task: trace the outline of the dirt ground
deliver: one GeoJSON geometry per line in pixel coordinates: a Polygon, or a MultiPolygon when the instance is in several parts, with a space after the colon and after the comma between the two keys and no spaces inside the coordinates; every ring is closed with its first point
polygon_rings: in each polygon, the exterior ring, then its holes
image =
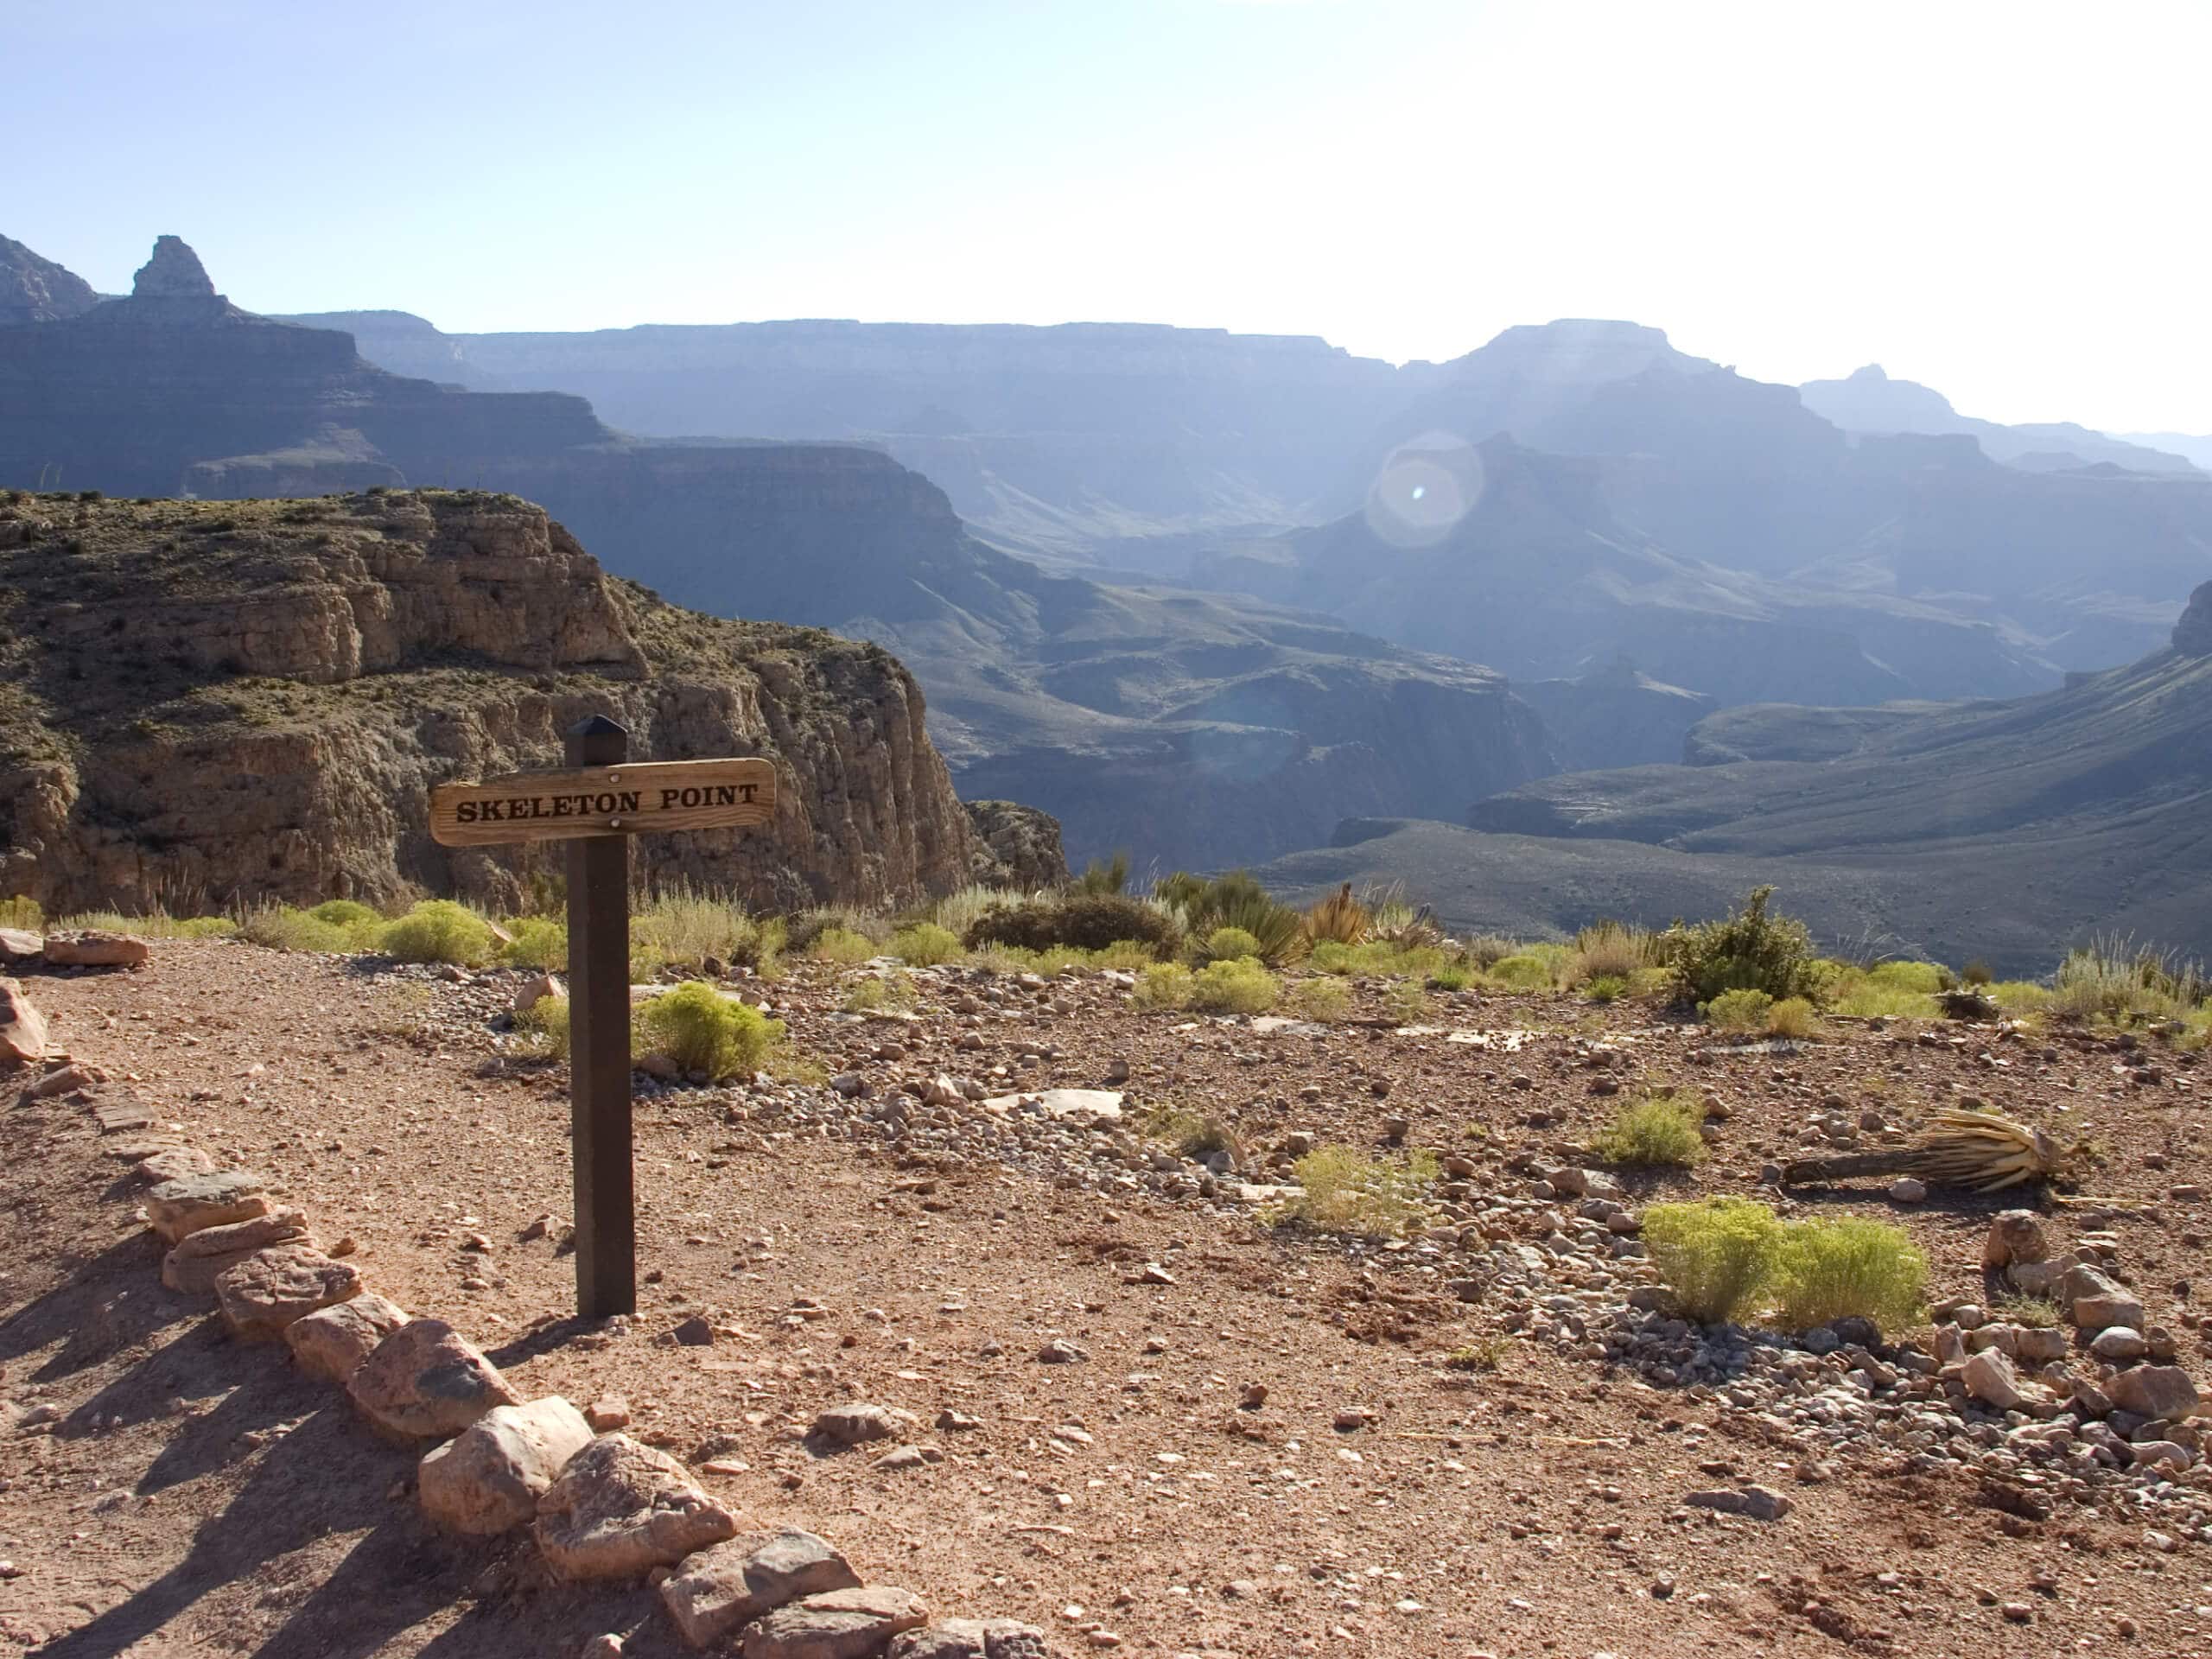
{"type": "MultiPolygon", "coordinates": [[[[1055,1651],[1228,1655],[2061,1654],[2212,1655],[2212,1550],[2107,1508],[2035,1523],[1980,1503],[1971,1476],[1900,1474],[1872,1457],[1811,1484],[1794,1478],[1802,1448],[1706,1391],[1666,1389],[1529,1339],[1507,1340],[1495,1371],[1454,1370],[1442,1357],[1489,1331],[1484,1307],[1429,1296],[1417,1318],[1375,1317],[1396,1263],[1141,1191],[1108,1193],[990,1163],[929,1166],[874,1141],[725,1118],[739,1091],[675,1090],[638,1103],[640,1313],[626,1335],[573,1323],[565,1073],[501,1059],[489,1024],[513,981],[465,985],[211,941],[160,944],[139,972],[26,976],[58,1046],[108,1073],[99,1103],[138,1100],[195,1145],[264,1173],[328,1244],[349,1236],[369,1287],[470,1333],[525,1395],[626,1396],[641,1436],[691,1463],[704,1484],[764,1519],[821,1531],[870,1580],[915,1589],[941,1614],[1016,1616],[1053,1632],[1055,1651]],[[817,1456],[801,1437],[820,1408],[849,1399],[906,1408],[942,1460],[887,1472],[864,1450],[817,1456]],[[1681,1497],[1723,1473],[1786,1490],[1795,1507],[1774,1522],[1683,1510],[1681,1497]],[[717,1338],[694,1348],[658,1339],[702,1313],[717,1338]],[[1037,1362],[1055,1337],[1084,1351],[1077,1363],[1037,1362]],[[950,1409],[980,1427],[931,1427],[950,1409]]],[[[51,1656],[570,1656],[606,1630],[645,1656],[681,1652],[651,1590],[571,1589],[544,1579],[526,1535],[482,1546],[434,1531],[413,1501],[413,1457],[375,1440],[337,1390],[295,1371],[283,1349],[232,1341],[204,1302],[161,1287],[158,1247],[86,1104],[60,1097],[7,1107],[0,1274],[0,1637],[51,1656]]],[[[1260,1147],[1294,1128],[1372,1147],[1387,1114],[1410,1119],[1409,1145],[1482,1147],[1483,1180],[1508,1181],[1504,1160],[1584,1136],[1611,1111],[1571,1055],[1575,1035],[1615,1038],[1642,1076],[1695,1084],[1732,1107],[1717,1156],[1635,1197],[1746,1191],[1826,1101],[1932,1103],[1963,1090],[2106,1154],[2091,1189],[2118,1200],[2123,1266],[2201,1381],[2208,1354],[2188,1297],[2204,1255],[2208,1067],[2167,1057],[2152,1082],[2107,1045],[1860,1028],[1805,1054],[1691,1062],[1691,1033],[1566,998],[1440,997],[1438,1023],[1547,1033],[1517,1054],[1346,1025],[1317,1039],[1133,1012],[1094,979],[988,1027],[993,1053],[957,1052],[958,1018],[929,1000],[895,1062],[869,1059],[881,1034],[833,1021],[835,971],[810,964],[777,988],[799,1050],[892,1082],[1012,1058],[1018,1037],[1052,1052],[1020,1082],[1096,1087],[1118,1058],[1135,1099],[1216,1112],[1260,1147]]],[[[1909,1225],[1932,1260],[1936,1294],[1974,1293],[1990,1199],[1893,1208],[1873,1183],[1851,1200],[1909,1225]]]]}

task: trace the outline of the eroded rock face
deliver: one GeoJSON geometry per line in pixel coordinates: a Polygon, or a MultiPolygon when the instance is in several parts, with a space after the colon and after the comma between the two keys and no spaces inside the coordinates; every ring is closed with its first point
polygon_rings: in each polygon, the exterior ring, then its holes
{"type": "Polygon", "coordinates": [[[51,321],[83,314],[99,303],[99,295],[79,276],[13,239],[0,235],[0,326],[51,321]]]}
{"type": "Polygon", "coordinates": [[[442,1526],[471,1535],[495,1535],[526,1523],[536,1516],[538,1500],[572,1457],[593,1440],[592,1430],[582,1414],[568,1401],[556,1395],[520,1406],[496,1408],[447,1443],[427,1453],[417,1469],[418,1496],[427,1515],[442,1526]]]}
{"type": "Polygon", "coordinates": [[[0,976],[0,1070],[11,1069],[18,1065],[35,1064],[44,1058],[47,1040],[47,1025],[43,1015],[29,999],[17,980],[0,976]]]}
{"type": "Polygon", "coordinates": [[[705,1492],[675,1460],[619,1433],[601,1437],[576,1452],[538,1502],[536,1536],[548,1563],[558,1576],[573,1581],[634,1578],[737,1535],[742,1522],[740,1515],[705,1492]]]}
{"type": "Polygon", "coordinates": [[[307,904],[335,896],[397,901],[412,887],[504,905],[520,899],[527,849],[442,849],[427,835],[427,796],[432,784],[559,763],[563,732],[587,715],[604,712],[626,725],[637,759],[761,754],[778,765],[776,817],[760,829],[642,838],[634,845],[639,876],[708,883],[764,909],[835,901],[892,907],[964,884],[994,867],[925,731],[922,697],[911,676],[882,651],[809,631],[697,617],[615,582],[545,512],[514,498],[425,492],[300,503],[73,504],[73,522],[0,551],[0,620],[20,595],[29,677],[60,677],[73,688],[55,717],[83,727],[32,733],[20,766],[0,760],[0,891],[24,893],[54,909],[151,904],[162,891],[193,890],[307,904]],[[134,709],[182,699],[207,714],[180,724],[130,719],[134,709]],[[281,719],[239,677],[286,681],[281,719]],[[491,667],[458,678],[445,667],[458,655],[491,667]]]}
{"type": "Polygon", "coordinates": [[[134,274],[133,296],[138,298],[215,299],[215,288],[195,252],[176,235],[159,235],[148,262],[134,274]]]}

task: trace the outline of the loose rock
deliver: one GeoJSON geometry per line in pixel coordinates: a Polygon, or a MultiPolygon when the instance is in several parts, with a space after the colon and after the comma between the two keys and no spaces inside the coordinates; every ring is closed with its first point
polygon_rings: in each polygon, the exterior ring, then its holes
{"type": "Polygon", "coordinates": [[[270,1208],[262,1178],[240,1169],[229,1169],[162,1182],[147,1192],[145,1202],[149,1222],[164,1240],[173,1246],[196,1231],[247,1220],[266,1213],[270,1208]]]}
{"type": "Polygon", "coordinates": [[[442,1320],[418,1318],[393,1331],[353,1372],[347,1385],[352,1399],[382,1432],[404,1440],[442,1439],[459,1433],[496,1407],[522,1404],[521,1397],[480,1352],[442,1320]]]}
{"type": "Polygon", "coordinates": [[[11,978],[0,977],[0,1068],[39,1062],[45,1057],[48,1034],[47,1021],[24,994],[19,982],[11,978]]]}
{"type": "Polygon", "coordinates": [[[408,1322],[406,1313],[386,1298],[370,1291],[303,1316],[287,1327],[283,1334],[297,1363],[308,1373],[345,1385],[356,1368],[390,1335],[408,1322]]]}
{"type": "Polygon", "coordinates": [[[433,1522],[470,1535],[494,1535],[525,1523],[535,1516],[539,1499],[574,1455],[592,1440],[592,1430],[582,1414],[565,1399],[553,1395],[524,1405],[496,1407],[451,1440],[429,1452],[418,1465],[417,1489],[423,1508],[433,1522]]]}
{"type": "Polygon", "coordinates": [[[2151,1421],[2178,1421],[2195,1412],[2201,1398],[2197,1389],[2187,1373],[2177,1365],[2142,1365],[2116,1373],[2103,1387],[2116,1408],[2151,1421]]]}
{"type": "Polygon", "coordinates": [[[743,1649],[744,1659],[861,1659],[881,1652],[892,1637],[923,1624],[929,1612],[925,1604],[911,1592],[891,1586],[869,1586],[810,1596],[768,1613],[747,1630],[743,1649]]]}
{"type": "Polygon", "coordinates": [[[696,1554],[659,1587],[662,1599],[684,1641],[702,1649],[719,1642],[748,1621],[802,1597],[859,1586],[861,1580],[836,1548],[814,1534],[795,1529],[739,1537],[696,1554]]]}
{"type": "Polygon", "coordinates": [[[47,962],[56,966],[77,966],[136,968],[148,962],[149,951],[146,942],[133,937],[105,931],[90,931],[67,935],[48,935],[44,941],[43,955],[47,962]]]}
{"type": "Polygon", "coordinates": [[[188,1294],[213,1294],[220,1274],[257,1252],[283,1243],[314,1244],[301,1211],[289,1208],[272,1211],[244,1222],[203,1229],[188,1236],[164,1256],[161,1281],[169,1289],[188,1294]]]}
{"type": "Polygon", "coordinates": [[[286,1328],[302,1316],[359,1294],[363,1284],[359,1271],[349,1263],[334,1260],[304,1243],[279,1244],[253,1254],[226,1268],[214,1281],[219,1307],[226,1325],[244,1341],[273,1341],[281,1338],[286,1328]]]}
{"type": "Polygon", "coordinates": [[[734,1536],[742,1517],[702,1490],[675,1460],[619,1433],[596,1439],[578,1451],[538,1502],[535,1532],[540,1549],[555,1574],[570,1581],[636,1578],[657,1566],[672,1566],[694,1552],[734,1536]]]}

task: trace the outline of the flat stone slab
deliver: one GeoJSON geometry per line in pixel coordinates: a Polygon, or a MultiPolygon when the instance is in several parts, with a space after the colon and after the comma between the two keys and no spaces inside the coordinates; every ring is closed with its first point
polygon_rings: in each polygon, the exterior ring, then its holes
{"type": "Polygon", "coordinates": [[[904,1633],[894,1638],[887,1652],[887,1659],[1052,1659],[1046,1636],[1039,1629],[1010,1618],[969,1619],[957,1618],[904,1633]]]}
{"type": "Polygon", "coordinates": [[[288,1326],[283,1335],[298,1366],[308,1373],[345,1386],[355,1370],[386,1338],[408,1322],[406,1313],[386,1298],[372,1291],[305,1315],[288,1326]]]}
{"type": "Polygon", "coordinates": [[[739,1514],[704,1491],[674,1459],[620,1433],[597,1438],[575,1454],[538,1502],[535,1533],[541,1550],[555,1575],[571,1581],[633,1579],[735,1535],[746,1522],[739,1514]]]}
{"type": "Polygon", "coordinates": [[[836,1548],[814,1534],[792,1528],[770,1534],[741,1535],[688,1558],[678,1573],[660,1585],[662,1599],[683,1640],[694,1648],[706,1648],[722,1641],[750,1620],[805,1596],[859,1586],[861,1580],[836,1548]]]}
{"type": "Polygon", "coordinates": [[[168,1289],[188,1294],[214,1294],[218,1279],[226,1271],[261,1250],[284,1244],[314,1244],[302,1212],[296,1209],[277,1209],[244,1222],[204,1229],[188,1236],[166,1255],[162,1267],[162,1281],[168,1289]]]}
{"type": "Polygon", "coordinates": [[[226,1325],[240,1338],[250,1341],[278,1341],[289,1324],[308,1313],[359,1294],[363,1285],[359,1272],[351,1263],[334,1259],[303,1243],[283,1243],[256,1252],[226,1268],[214,1281],[219,1308],[226,1325]]]}
{"type": "Polygon", "coordinates": [[[159,1119],[154,1108],[133,1100],[98,1104],[93,1109],[94,1117],[103,1135],[133,1133],[150,1129],[159,1119]]]}
{"type": "Polygon", "coordinates": [[[541,1495],[551,1486],[566,1464],[594,1438],[582,1414],[565,1399],[554,1395],[521,1406],[495,1408],[455,1437],[429,1452],[418,1465],[417,1495],[426,1515],[436,1523],[468,1535],[496,1536],[534,1519],[541,1495]]]}
{"type": "Polygon", "coordinates": [[[523,1404],[521,1397],[483,1355],[443,1320],[419,1318],[402,1325],[382,1341],[352,1372],[346,1386],[355,1403],[380,1431],[402,1440],[442,1440],[460,1433],[496,1407],[523,1404]]]}
{"type": "Polygon", "coordinates": [[[986,1109],[1004,1112],[1027,1108],[1038,1109],[1056,1121],[1084,1116],[1108,1121],[1119,1121],[1125,1094],[1116,1090],[1057,1088],[1033,1092],[988,1097],[982,1103],[986,1109]]]}
{"type": "Polygon", "coordinates": [[[867,1659],[881,1652],[893,1637],[926,1623],[929,1609],[920,1598],[905,1589],[885,1586],[867,1586],[809,1596],[766,1614],[747,1629],[742,1652],[745,1659],[867,1659]]]}
{"type": "Polygon", "coordinates": [[[167,1181],[150,1189],[145,1198],[149,1218],[156,1231],[173,1246],[194,1231],[250,1219],[269,1210],[263,1178],[235,1167],[167,1181]]]}
{"type": "Polygon", "coordinates": [[[217,1166],[209,1155],[197,1148],[181,1145],[160,1147],[139,1159],[132,1173],[138,1179],[152,1185],[213,1173],[217,1166]]]}
{"type": "Polygon", "coordinates": [[[71,934],[46,936],[42,953],[48,963],[59,966],[113,967],[133,968],[145,964],[150,953],[146,942],[130,936],[105,931],[92,931],[71,934]]]}

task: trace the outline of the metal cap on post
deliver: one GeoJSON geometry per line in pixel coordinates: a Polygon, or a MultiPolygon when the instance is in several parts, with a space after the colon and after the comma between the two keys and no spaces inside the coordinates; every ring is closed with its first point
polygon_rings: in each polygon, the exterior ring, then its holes
{"type": "MultiPolygon", "coordinates": [[[[581,837],[567,842],[567,897],[569,944],[572,1130],[576,1267],[580,1315],[592,1321],[636,1311],[635,1237],[629,1040],[628,836],[619,833],[581,837]]],[[[628,733],[605,715],[592,715],[565,734],[565,760],[570,767],[618,767],[627,760],[628,733]]]]}

